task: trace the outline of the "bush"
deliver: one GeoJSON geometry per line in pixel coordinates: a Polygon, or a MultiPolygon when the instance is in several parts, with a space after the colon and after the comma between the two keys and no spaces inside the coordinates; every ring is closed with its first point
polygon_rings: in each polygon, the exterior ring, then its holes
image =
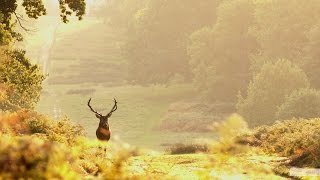
{"type": "Polygon", "coordinates": [[[260,72],[254,77],[253,81],[249,84],[247,92],[247,97],[243,98],[240,94],[238,101],[237,108],[238,113],[242,115],[248,122],[250,126],[255,126],[263,124],[270,124],[274,122],[276,118],[276,113],[279,107],[285,100],[286,95],[290,94],[295,90],[309,87],[309,82],[305,73],[297,66],[291,63],[290,61],[281,59],[274,63],[267,63],[262,67],[260,72]]]}
{"type": "Polygon", "coordinates": [[[229,154],[239,154],[248,152],[249,148],[248,148],[247,144],[238,143],[238,136],[248,133],[249,131],[247,122],[239,115],[237,114],[232,114],[225,120],[219,123],[214,123],[212,127],[214,132],[219,136],[219,137],[218,141],[212,143],[210,149],[212,153],[229,154]]]}
{"type": "Polygon", "coordinates": [[[7,179],[132,179],[123,167],[124,163],[128,158],[137,154],[136,149],[119,144],[113,143],[108,143],[89,140],[85,138],[79,140],[71,146],[67,146],[63,144],[45,140],[32,136],[14,136],[7,134],[0,135],[0,178],[7,179]]]}
{"type": "Polygon", "coordinates": [[[170,154],[192,154],[202,152],[206,153],[209,152],[209,147],[205,144],[184,144],[178,143],[176,144],[175,144],[167,150],[170,154]]]}
{"type": "Polygon", "coordinates": [[[50,142],[45,142],[41,140],[36,138],[26,137],[19,137],[1,136],[0,141],[1,145],[0,150],[0,176],[5,179],[25,179],[23,178],[32,179],[75,179],[80,177],[71,169],[70,161],[71,162],[74,160],[71,152],[61,146],[55,145],[50,142]]]}
{"type": "Polygon", "coordinates": [[[106,179],[129,179],[130,174],[126,174],[123,165],[126,159],[137,154],[137,150],[125,144],[114,142],[110,142],[106,143],[87,139],[83,136],[83,128],[70,122],[67,118],[57,121],[51,120],[46,117],[31,111],[20,111],[12,113],[6,112],[0,113],[0,178],[9,179],[84,179],[82,178],[95,179],[99,178],[106,179]]]}
{"type": "Polygon", "coordinates": [[[45,140],[58,142],[71,145],[76,141],[78,137],[84,136],[84,129],[79,125],[73,123],[66,117],[58,121],[52,120],[47,117],[32,111],[22,110],[12,113],[0,113],[0,131],[6,133],[14,135],[32,135],[37,136],[45,140]]]}
{"type": "Polygon", "coordinates": [[[291,161],[290,164],[296,166],[316,167],[320,167],[320,137],[319,133],[320,125],[320,121],[319,117],[314,119],[298,119],[281,121],[277,121],[274,125],[270,126],[263,126],[258,128],[254,130],[253,134],[246,137],[243,136],[242,138],[247,139],[254,139],[254,141],[250,141],[262,148],[265,152],[270,153],[276,153],[282,156],[290,157],[291,161]]]}
{"type": "Polygon", "coordinates": [[[59,143],[71,144],[75,143],[78,137],[84,136],[84,128],[79,125],[73,123],[66,117],[60,120],[56,121],[51,120],[44,116],[38,115],[37,117],[33,117],[27,120],[27,122],[26,122],[31,133],[34,134],[40,135],[41,137],[45,137],[47,140],[61,142],[59,143]]]}
{"type": "Polygon", "coordinates": [[[320,91],[318,91],[314,89],[302,89],[300,90],[294,91],[290,96],[286,97],[286,99],[284,103],[279,107],[277,114],[277,119],[291,119],[295,117],[296,118],[313,118],[320,117],[320,91]]]}
{"type": "Polygon", "coordinates": [[[15,135],[24,134],[28,134],[30,133],[29,130],[26,120],[30,118],[32,115],[30,112],[26,111],[19,111],[12,113],[8,113],[0,112],[0,132],[15,135]]]}

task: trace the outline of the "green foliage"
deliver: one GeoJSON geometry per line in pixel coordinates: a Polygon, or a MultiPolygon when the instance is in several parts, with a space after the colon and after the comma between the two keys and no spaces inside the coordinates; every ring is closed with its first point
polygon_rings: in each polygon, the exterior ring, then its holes
{"type": "Polygon", "coordinates": [[[191,68],[191,70],[194,75],[194,83],[198,89],[202,91],[210,89],[210,87],[213,87],[217,80],[217,78],[215,70],[213,66],[208,67],[208,64],[210,64],[214,57],[212,51],[214,45],[214,41],[212,29],[213,28],[205,27],[199,30],[198,30],[191,34],[189,38],[190,40],[187,51],[190,58],[189,64],[191,68]]]}
{"type": "Polygon", "coordinates": [[[85,13],[85,9],[86,5],[85,0],[59,0],[59,6],[61,11],[60,16],[65,24],[66,23],[70,20],[68,20],[68,16],[71,16],[73,11],[74,13],[75,11],[75,15],[79,18],[77,19],[82,20],[83,17],[85,13]]]}
{"type": "Polygon", "coordinates": [[[184,1],[180,0],[168,1],[156,0],[146,3],[135,12],[133,18],[129,20],[129,23],[127,35],[128,39],[124,47],[124,57],[128,60],[129,70],[129,79],[131,82],[143,84],[158,83],[165,83],[176,74],[179,74],[185,77],[185,79],[190,79],[191,74],[188,64],[189,59],[187,52],[188,37],[191,33],[207,24],[213,23],[215,20],[215,12],[212,8],[216,7],[219,1],[215,0],[205,0],[200,3],[193,1],[184,1]]]}
{"type": "Polygon", "coordinates": [[[126,173],[123,169],[123,164],[126,159],[136,154],[135,150],[129,147],[125,147],[120,144],[105,144],[86,139],[78,140],[77,143],[70,146],[66,146],[63,144],[40,139],[36,137],[28,136],[19,137],[5,134],[0,137],[1,148],[0,146],[0,177],[6,179],[17,179],[21,178],[28,179],[79,179],[84,178],[94,179],[98,177],[105,179],[120,179],[129,178],[130,174],[126,173]]]}
{"type": "MultiPolygon", "coordinates": [[[[13,38],[19,41],[22,41],[22,36],[14,30],[16,24],[19,23],[19,26],[26,30],[22,23],[22,19],[23,21],[22,15],[17,12],[18,6],[18,0],[2,0],[0,3],[0,45],[5,45],[9,42],[13,41],[13,38]],[[19,22],[13,23],[15,19],[19,22]]],[[[86,8],[85,0],[59,0],[60,8],[61,13],[60,14],[63,22],[66,23],[68,22],[68,16],[71,16],[73,11],[80,21],[85,13],[85,6],[86,8]]],[[[44,6],[44,0],[22,0],[22,6],[25,10],[25,12],[29,18],[37,19],[41,16],[46,15],[46,9],[44,6]]]]}
{"type": "Polygon", "coordinates": [[[43,4],[43,1],[41,0],[24,0],[22,4],[22,5],[25,9],[26,13],[27,14],[29,18],[33,18],[36,19],[41,16],[44,15],[46,15],[46,10],[43,4]]]}
{"type": "Polygon", "coordinates": [[[319,149],[320,145],[320,138],[319,133],[320,123],[320,119],[295,119],[293,120],[277,121],[274,125],[270,126],[263,126],[256,129],[252,135],[253,138],[255,138],[259,145],[265,152],[272,153],[277,153],[283,156],[290,156],[292,161],[291,160],[291,165],[297,166],[316,167],[320,167],[320,163],[319,158],[320,153],[319,149]]]}
{"type": "Polygon", "coordinates": [[[190,64],[194,75],[196,84],[199,90],[203,91],[206,97],[212,99],[224,98],[224,100],[235,96],[237,92],[245,87],[251,75],[258,73],[266,62],[275,62],[278,58],[290,59],[304,69],[311,81],[312,86],[319,87],[318,69],[319,63],[319,54],[317,49],[319,42],[319,22],[316,18],[319,14],[320,5],[315,0],[311,0],[300,6],[300,0],[279,0],[275,1],[225,1],[218,6],[217,11],[217,20],[212,29],[206,27],[196,32],[190,37],[191,43],[188,49],[188,53],[191,58],[190,64]],[[251,69],[251,73],[247,70],[251,69]]]}
{"type": "Polygon", "coordinates": [[[320,82],[318,76],[320,67],[319,60],[320,56],[318,52],[320,28],[318,17],[320,10],[318,0],[311,0],[301,4],[300,0],[255,1],[251,0],[218,1],[208,0],[199,2],[183,2],[178,0],[168,1],[132,1],[121,0],[110,2],[107,7],[108,11],[103,13],[112,25],[118,25],[127,30],[126,43],[124,47],[124,57],[129,60],[129,80],[143,84],[154,83],[164,83],[178,72],[188,81],[192,77],[197,87],[208,100],[235,101],[237,92],[246,88],[252,76],[257,74],[265,63],[274,62],[280,59],[289,59],[303,69],[310,79],[312,87],[320,87],[320,82]]]}
{"type": "Polygon", "coordinates": [[[320,93],[318,90],[312,89],[301,89],[293,92],[287,97],[286,97],[285,101],[279,108],[277,114],[277,119],[282,119],[303,118],[315,118],[320,117],[320,93]]]}
{"type": "Polygon", "coordinates": [[[249,55],[256,50],[256,41],[248,32],[254,20],[254,7],[252,1],[240,0],[234,1],[223,1],[217,8],[217,20],[212,28],[205,27],[193,33],[190,37],[190,44],[188,48],[188,54],[190,57],[190,65],[195,77],[194,81],[200,91],[204,92],[206,97],[212,100],[234,100],[238,91],[245,88],[249,79],[249,70],[250,62],[249,55]]]}
{"type": "Polygon", "coordinates": [[[98,7],[93,13],[98,15],[96,16],[101,17],[103,17],[105,22],[106,22],[113,27],[120,29],[128,27],[128,23],[129,24],[133,22],[130,22],[137,12],[138,11],[139,11],[147,4],[148,0],[111,0],[103,6],[98,7]]]}
{"type": "Polygon", "coordinates": [[[313,86],[320,87],[320,84],[318,76],[319,72],[319,53],[318,48],[319,21],[317,17],[320,15],[320,5],[317,0],[309,0],[302,4],[300,0],[277,0],[275,1],[256,1],[255,12],[255,23],[251,28],[250,33],[256,38],[259,45],[260,52],[259,55],[265,59],[272,60],[280,58],[289,59],[299,65],[307,74],[313,86]]]}
{"type": "Polygon", "coordinates": [[[220,141],[228,144],[233,142],[235,137],[236,137],[241,134],[243,134],[249,131],[247,122],[239,115],[237,114],[232,114],[224,121],[220,123],[214,123],[212,128],[213,128],[214,131],[218,133],[220,141]]]}
{"type": "Polygon", "coordinates": [[[237,110],[248,122],[250,126],[254,126],[264,124],[270,124],[274,122],[278,106],[285,102],[285,97],[290,94],[295,90],[309,87],[309,82],[306,75],[300,68],[289,61],[281,59],[274,63],[267,63],[263,66],[261,70],[254,78],[252,82],[250,82],[247,92],[247,96],[244,98],[240,96],[237,106],[237,110]]]}
{"type": "Polygon", "coordinates": [[[320,60],[319,62],[320,55],[319,50],[318,52],[317,47],[319,47],[320,43],[319,39],[320,37],[320,24],[319,22],[314,24],[307,34],[307,37],[309,41],[305,48],[306,50],[306,56],[307,56],[306,60],[302,62],[302,65],[308,75],[313,86],[319,88],[320,86],[320,80],[318,76],[320,67],[320,60]]]}
{"type": "Polygon", "coordinates": [[[255,19],[256,23],[252,26],[250,33],[257,39],[262,53],[270,59],[280,58],[291,59],[297,63],[302,60],[306,53],[304,48],[308,41],[306,32],[308,32],[314,24],[318,22],[317,16],[319,16],[320,5],[317,0],[309,0],[302,4],[300,0],[278,0],[276,1],[256,1],[255,19]]]}
{"type": "MultiPolygon", "coordinates": [[[[3,95],[0,102],[0,106],[2,110],[8,110],[13,111],[20,108],[33,109],[35,105],[39,100],[41,88],[41,84],[45,77],[41,73],[39,67],[30,63],[30,60],[25,57],[26,52],[22,50],[11,50],[11,46],[7,46],[6,49],[9,53],[5,54],[1,54],[0,65],[0,81],[1,85],[6,87],[3,92],[3,95]]],[[[0,2],[0,45],[10,45],[14,39],[18,40],[22,40],[22,36],[14,30],[17,23],[23,28],[22,20],[22,16],[17,12],[18,4],[17,0],[5,0],[0,2]],[[12,23],[14,17],[18,22],[16,23],[12,23]]],[[[76,16],[81,19],[85,12],[85,4],[84,0],[66,0],[68,1],[60,0],[61,16],[64,22],[68,22],[67,16],[71,16],[72,12],[76,12],[76,16]]],[[[22,4],[28,17],[36,19],[41,16],[47,13],[42,0],[23,0],[22,4]]]]}
{"type": "Polygon", "coordinates": [[[242,143],[239,143],[238,138],[238,136],[240,136],[249,132],[250,132],[248,126],[247,122],[238,114],[232,114],[224,120],[225,121],[213,123],[212,127],[213,131],[217,134],[219,138],[218,140],[213,142],[210,147],[210,152],[214,153],[223,154],[228,156],[238,154],[246,153],[251,151],[252,153],[256,150],[242,143]]]}
{"type": "MultiPolygon", "coordinates": [[[[12,39],[12,35],[11,35],[10,31],[6,30],[5,26],[4,24],[0,24],[0,45],[7,45],[9,44],[11,39],[12,39]]],[[[1,17],[0,20],[1,22],[1,17]]]]}
{"type": "Polygon", "coordinates": [[[13,113],[2,113],[0,119],[0,129],[2,132],[6,132],[13,135],[17,135],[21,134],[38,136],[38,137],[48,141],[52,141],[59,142],[65,144],[70,145],[74,144],[76,140],[80,137],[84,136],[84,129],[79,125],[73,123],[66,117],[60,120],[52,120],[47,117],[32,111],[21,110],[13,113]]]}
{"type": "Polygon", "coordinates": [[[0,82],[8,87],[11,91],[7,93],[7,99],[3,102],[1,102],[1,109],[6,110],[11,110],[10,105],[18,106],[22,108],[33,109],[35,104],[39,100],[40,94],[42,87],[41,88],[42,81],[46,78],[42,74],[39,67],[30,63],[30,60],[25,57],[25,51],[19,50],[8,52],[8,55],[3,58],[0,64],[0,82]]]}
{"type": "Polygon", "coordinates": [[[84,129],[79,125],[77,125],[73,123],[67,118],[66,117],[60,120],[56,121],[50,120],[46,117],[38,115],[31,118],[26,121],[28,129],[29,129],[30,133],[35,134],[40,137],[44,138],[47,140],[54,141],[66,144],[74,144],[78,137],[83,136],[84,136],[84,129]]]}

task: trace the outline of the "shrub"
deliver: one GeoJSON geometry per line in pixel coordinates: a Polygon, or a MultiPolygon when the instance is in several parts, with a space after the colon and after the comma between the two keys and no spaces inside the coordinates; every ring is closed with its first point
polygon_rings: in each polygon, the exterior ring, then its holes
{"type": "Polygon", "coordinates": [[[77,140],[76,142],[70,146],[63,144],[45,140],[32,136],[14,136],[5,134],[0,136],[0,178],[7,179],[98,179],[132,179],[123,167],[124,163],[128,158],[137,154],[136,149],[117,143],[107,143],[89,140],[85,138],[77,140]]]}
{"type": "Polygon", "coordinates": [[[209,152],[209,147],[205,144],[184,144],[178,143],[176,144],[175,144],[166,151],[170,153],[171,154],[192,154],[202,152],[209,152]]]}
{"type": "Polygon", "coordinates": [[[242,115],[248,122],[250,126],[255,126],[263,124],[270,124],[274,122],[276,118],[277,109],[285,100],[286,95],[290,94],[295,90],[309,87],[309,82],[305,73],[297,66],[291,63],[290,61],[281,59],[274,63],[267,63],[262,67],[260,72],[255,76],[253,80],[249,85],[247,91],[247,95],[244,99],[240,94],[238,101],[237,108],[238,113],[242,115]]]}
{"type": "Polygon", "coordinates": [[[320,91],[318,91],[314,89],[302,89],[300,90],[294,91],[294,92],[287,97],[286,97],[285,101],[279,108],[277,114],[277,119],[291,119],[295,117],[296,118],[313,118],[320,117],[320,91]]]}
{"type": "Polygon", "coordinates": [[[24,110],[12,113],[6,112],[1,112],[0,117],[0,178],[9,179],[81,179],[86,178],[91,179],[95,179],[99,177],[103,179],[128,179],[128,175],[123,168],[123,164],[128,158],[137,154],[137,150],[127,145],[116,142],[110,142],[106,143],[87,139],[83,136],[83,128],[70,122],[67,118],[58,121],[54,121],[46,117],[31,111],[24,110]]]}
{"type": "Polygon", "coordinates": [[[232,141],[234,137],[236,137],[241,134],[245,133],[249,130],[248,127],[247,123],[240,115],[236,114],[232,114],[224,121],[220,123],[214,123],[213,126],[213,130],[219,134],[219,137],[221,142],[232,141]]]}
{"type": "Polygon", "coordinates": [[[0,113],[0,131],[14,135],[32,135],[37,136],[45,140],[54,141],[67,144],[72,144],[76,141],[78,137],[84,136],[84,129],[79,125],[73,123],[66,117],[62,119],[57,121],[49,119],[48,117],[44,116],[32,111],[22,110],[12,113],[0,113]]]}
{"type": "Polygon", "coordinates": [[[287,156],[291,157],[291,165],[297,166],[320,167],[320,137],[319,133],[320,125],[320,121],[319,117],[314,119],[298,119],[281,121],[277,121],[274,125],[270,126],[263,126],[255,129],[252,135],[248,135],[246,138],[254,139],[255,144],[261,147],[265,152],[270,153],[276,153],[282,156],[287,156]]]}
{"type": "Polygon", "coordinates": [[[27,123],[26,125],[26,120],[30,118],[32,116],[30,112],[21,110],[13,113],[8,113],[0,112],[0,132],[6,133],[14,135],[23,134],[27,134],[29,133],[29,129],[27,123]]]}
{"type": "Polygon", "coordinates": [[[37,115],[37,116],[31,118],[26,121],[26,122],[31,133],[39,135],[39,137],[44,137],[48,140],[52,141],[56,141],[62,143],[68,144],[72,144],[76,141],[78,137],[83,136],[84,136],[84,129],[79,125],[77,125],[73,123],[66,117],[62,119],[57,121],[51,120],[46,117],[41,115],[37,115]],[[44,135],[46,136],[41,136],[44,135]]]}
{"type": "Polygon", "coordinates": [[[30,137],[19,137],[1,136],[0,141],[1,145],[0,150],[0,174],[2,178],[7,179],[21,179],[25,178],[30,179],[75,179],[80,177],[71,169],[71,167],[69,163],[72,162],[73,157],[71,152],[61,146],[55,145],[50,142],[45,142],[39,139],[30,137]]]}
{"type": "Polygon", "coordinates": [[[220,139],[216,142],[212,143],[211,148],[211,152],[215,153],[228,154],[237,154],[247,152],[248,150],[247,146],[242,145],[244,144],[237,143],[237,137],[248,132],[249,132],[248,126],[247,122],[239,115],[237,114],[233,114],[230,116],[224,121],[220,123],[214,123],[212,129],[213,127],[214,132],[216,132],[220,139]]]}

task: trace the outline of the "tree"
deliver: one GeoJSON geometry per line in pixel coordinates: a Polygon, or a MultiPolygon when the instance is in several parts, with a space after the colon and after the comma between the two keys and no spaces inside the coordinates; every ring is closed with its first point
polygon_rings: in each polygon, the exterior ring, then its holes
{"type": "Polygon", "coordinates": [[[188,55],[190,58],[189,64],[191,68],[191,70],[194,76],[194,83],[198,89],[202,91],[210,89],[210,86],[214,84],[216,81],[217,75],[216,77],[215,71],[213,66],[212,68],[212,62],[214,58],[212,51],[214,47],[214,40],[213,31],[211,27],[205,27],[198,30],[196,31],[190,35],[189,40],[190,43],[188,44],[187,51],[188,55]]]}
{"type": "Polygon", "coordinates": [[[243,0],[236,0],[234,1],[224,1],[217,7],[217,20],[212,28],[206,27],[197,31],[190,36],[190,42],[188,49],[188,53],[190,57],[190,65],[196,79],[196,83],[200,83],[202,84],[199,90],[206,93],[209,98],[214,100],[235,101],[237,92],[246,87],[249,80],[250,54],[256,51],[257,44],[253,36],[251,36],[248,32],[254,21],[254,5],[251,1],[243,0]],[[198,80],[201,76],[201,81],[198,80]]]}
{"type": "MultiPolygon", "coordinates": [[[[319,52],[317,43],[319,36],[317,34],[319,22],[318,18],[320,15],[320,4],[318,0],[308,0],[303,3],[299,0],[278,0],[274,1],[256,1],[256,6],[254,15],[255,17],[255,22],[250,30],[250,34],[256,38],[260,48],[259,56],[261,56],[259,60],[276,60],[280,58],[289,59],[301,67],[308,75],[312,84],[317,87],[320,87],[320,82],[318,77],[319,69],[319,56],[315,55],[319,52]]],[[[259,70],[265,62],[253,62],[255,67],[254,71],[259,71],[259,70]]],[[[258,60],[255,57],[254,60],[258,60]]]]}
{"type": "Polygon", "coordinates": [[[286,96],[290,94],[295,90],[302,88],[308,88],[310,84],[305,73],[296,65],[287,60],[281,59],[274,63],[269,62],[264,65],[261,70],[254,78],[250,83],[247,90],[247,95],[245,98],[240,96],[238,101],[237,108],[238,113],[244,117],[249,123],[249,125],[254,126],[264,124],[270,124],[274,122],[276,118],[277,107],[284,103],[286,96]]]}
{"type": "MultiPolygon", "coordinates": [[[[0,45],[7,44],[12,40],[11,38],[21,41],[22,39],[22,35],[13,30],[17,22],[22,29],[27,30],[23,25],[22,22],[23,16],[17,12],[18,4],[19,0],[1,0],[0,5],[0,45]],[[9,38],[6,41],[2,40],[3,37],[9,38]],[[15,18],[16,22],[13,22],[15,18]],[[7,34],[10,33],[10,36],[7,34]]],[[[68,16],[72,16],[73,11],[80,21],[85,13],[85,0],[59,0],[60,15],[63,22],[68,23],[68,16]]],[[[26,15],[30,18],[36,19],[41,16],[46,14],[46,10],[43,3],[43,0],[22,0],[22,7],[24,8],[26,15]]]]}
{"type": "Polygon", "coordinates": [[[1,59],[0,68],[0,84],[4,87],[6,87],[4,92],[4,97],[0,103],[2,110],[13,110],[17,108],[22,108],[33,109],[35,104],[39,100],[41,89],[42,89],[41,84],[45,78],[42,74],[39,67],[36,65],[32,65],[29,60],[25,56],[25,51],[19,50],[14,50],[6,54],[5,58],[1,59]]]}
{"type": "Polygon", "coordinates": [[[96,9],[94,13],[99,17],[102,17],[106,23],[108,23],[109,29],[110,25],[114,28],[118,28],[122,30],[127,30],[129,25],[133,22],[132,20],[135,15],[137,11],[145,7],[148,1],[149,0],[108,0],[108,2],[96,9]]]}
{"type": "Polygon", "coordinates": [[[303,118],[307,119],[312,118],[316,118],[320,117],[320,93],[318,90],[312,89],[299,89],[301,90],[296,90],[290,94],[290,95],[285,98],[285,102],[280,106],[277,113],[276,114],[277,119],[286,120],[288,120],[294,118],[303,118]]]}
{"type": "MultiPolygon", "coordinates": [[[[0,71],[0,105],[2,110],[15,110],[21,108],[33,109],[35,104],[39,99],[41,88],[41,83],[45,78],[37,65],[32,65],[29,59],[25,57],[25,51],[21,50],[12,50],[12,46],[7,46],[1,48],[0,71]]],[[[27,16],[30,18],[36,19],[41,16],[46,14],[46,10],[43,3],[43,0],[24,0],[20,1],[16,0],[2,0],[0,3],[0,46],[9,45],[15,40],[22,41],[22,36],[14,30],[17,24],[26,31],[28,30],[22,24],[23,17],[18,11],[18,3],[21,2],[27,16]]],[[[85,13],[85,0],[59,0],[60,15],[64,23],[68,23],[68,17],[74,12],[80,21],[85,13]]]]}
{"type": "Polygon", "coordinates": [[[308,75],[312,84],[314,88],[320,88],[320,80],[319,76],[320,72],[320,53],[318,47],[319,49],[320,43],[320,23],[318,20],[318,22],[313,25],[313,26],[306,34],[307,37],[309,42],[307,43],[305,48],[306,52],[305,54],[306,58],[306,60],[301,63],[305,71],[308,75]]]}
{"type": "Polygon", "coordinates": [[[215,12],[215,8],[221,0],[188,1],[178,0],[167,1],[159,0],[154,0],[147,3],[135,13],[133,21],[130,25],[128,33],[128,40],[124,49],[124,56],[129,62],[129,75],[131,81],[141,83],[165,83],[176,74],[180,74],[187,79],[191,76],[189,65],[189,58],[187,54],[187,44],[189,35],[196,30],[208,24],[214,24],[216,17],[215,12]]]}

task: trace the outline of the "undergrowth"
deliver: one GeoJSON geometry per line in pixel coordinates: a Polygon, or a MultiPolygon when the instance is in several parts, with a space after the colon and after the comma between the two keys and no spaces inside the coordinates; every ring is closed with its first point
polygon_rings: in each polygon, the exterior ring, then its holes
{"type": "Polygon", "coordinates": [[[120,179],[135,178],[124,172],[122,166],[126,159],[140,153],[137,149],[133,148],[128,145],[117,142],[102,142],[85,138],[83,128],[73,123],[66,118],[56,121],[32,111],[20,111],[12,113],[1,112],[0,117],[0,178],[9,179],[81,179],[85,177],[87,179],[94,179],[98,178],[107,179],[120,179]]]}
{"type": "Polygon", "coordinates": [[[278,121],[274,124],[270,126],[262,126],[255,129],[251,134],[244,135],[238,137],[238,142],[245,142],[251,145],[260,147],[264,152],[269,153],[274,153],[278,154],[282,156],[290,157],[291,160],[289,165],[301,167],[311,167],[320,168],[320,136],[319,132],[320,126],[320,120],[318,117],[313,119],[297,119],[281,121],[278,121]]]}

